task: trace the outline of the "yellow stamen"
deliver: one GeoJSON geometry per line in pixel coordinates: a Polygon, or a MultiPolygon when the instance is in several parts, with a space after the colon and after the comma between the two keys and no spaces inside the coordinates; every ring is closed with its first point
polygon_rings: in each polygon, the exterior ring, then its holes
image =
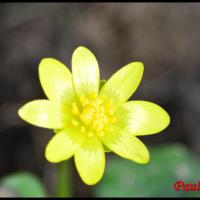
{"type": "Polygon", "coordinates": [[[84,109],[81,115],[80,116],[80,120],[81,118],[82,122],[85,122],[87,124],[91,122],[92,120],[93,115],[94,111],[91,109],[84,109]]]}
{"type": "Polygon", "coordinates": [[[74,102],[73,101],[72,108],[72,113],[76,115],[79,115],[80,113],[79,109],[76,103],[74,102]]]}
{"type": "Polygon", "coordinates": [[[84,133],[86,132],[86,130],[85,126],[81,126],[81,132],[84,133]]]}
{"type": "Polygon", "coordinates": [[[113,115],[114,113],[113,109],[111,108],[109,108],[108,111],[109,115],[113,115]]]}
{"type": "Polygon", "coordinates": [[[96,125],[96,131],[99,132],[103,130],[104,126],[103,122],[100,121],[99,124],[96,125]]]}
{"type": "Polygon", "coordinates": [[[108,121],[110,122],[108,123],[112,123],[116,122],[117,118],[116,120],[116,117],[110,117],[108,121]]]}
{"type": "Polygon", "coordinates": [[[72,119],[72,123],[76,128],[80,123],[78,120],[72,119]]]}
{"type": "Polygon", "coordinates": [[[83,95],[81,95],[80,100],[81,104],[84,106],[88,104],[89,102],[89,100],[83,95]]]}
{"type": "Polygon", "coordinates": [[[83,95],[82,95],[79,100],[80,100],[80,105],[79,107],[77,103],[72,103],[72,112],[76,117],[72,120],[72,124],[75,126],[80,126],[80,130],[81,132],[86,134],[90,137],[92,137],[95,135],[99,137],[102,137],[107,131],[107,125],[112,124],[116,122],[116,118],[114,116],[114,111],[112,107],[112,102],[105,96],[97,97],[97,93],[94,92],[87,96],[83,95]]]}
{"type": "Polygon", "coordinates": [[[101,137],[104,135],[104,131],[100,131],[102,132],[98,132],[97,134],[100,138],[101,137]]]}
{"type": "Polygon", "coordinates": [[[92,99],[96,99],[97,97],[97,93],[96,92],[92,92],[90,95],[91,100],[92,99]]]}
{"type": "Polygon", "coordinates": [[[93,137],[94,135],[92,131],[90,131],[86,134],[90,137],[93,137]]]}

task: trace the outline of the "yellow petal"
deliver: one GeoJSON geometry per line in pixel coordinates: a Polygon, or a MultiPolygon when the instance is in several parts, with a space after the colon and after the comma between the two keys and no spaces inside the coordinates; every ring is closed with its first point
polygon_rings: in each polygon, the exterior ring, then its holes
{"type": "Polygon", "coordinates": [[[71,113],[68,111],[68,107],[56,105],[48,100],[35,100],[28,103],[21,107],[18,111],[19,116],[24,120],[29,123],[33,125],[45,128],[56,129],[61,129],[67,126],[69,121],[71,117],[71,113]]]}
{"type": "Polygon", "coordinates": [[[82,146],[75,154],[75,161],[76,167],[78,171],[80,176],[85,183],[89,185],[93,185],[97,183],[102,177],[104,172],[105,164],[105,155],[103,147],[101,143],[98,138],[94,137],[90,138],[91,137],[87,137],[87,138],[82,146]]]}
{"type": "Polygon", "coordinates": [[[71,104],[75,99],[75,93],[73,87],[72,81],[72,77],[71,73],[67,67],[62,63],[52,58],[45,58],[44,60],[43,58],[39,65],[39,76],[42,87],[45,93],[50,100],[64,104],[71,104]]]}
{"type": "Polygon", "coordinates": [[[116,107],[128,100],[130,98],[137,88],[141,80],[143,73],[143,64],[140,62],[133,62],[125,66],[116,72],[105,84],[100,91],[100,95],[106,96],[113,101],[113,102],[116,107]]]}
{"type": "Polygon", "coordinates": [[[106,146],[112,151],[118,155],[124,158],[129,159],[133,161],[138,163],[143,164],[147,163],[149,160],[149,153],[145,145],[137,138],[129,133],[125,131],[122,130],[124,129],[117,127],[112,127],[112,131],[105,133],[104,136],[101,137],[101,139],[105,146],[106,146]]]}
{"type": "Polygon", "coordinates": [[[64,129],[64,130],[58,133],[51,139],[46,148],[45,155],[48,161],[54,163],[60,162],[68,159],[72,156],[73,156],[76,151],[82,143],[84,140],[84,135],[80,133],[80,132],[73,128],[67,128],[69,129],[64,129]]]}
{"type": "Polygon", "coordinates": [[[72,65],[73,81],[76,92],[77,93],[79,97],[83,95],[89,95],[92,93],[97,95],[99,90],[99,84],[100,80],[99,69],[98,64],[96,58],[92,52],[86,48],[81,46],[77,48],[74,52],[72,56],[72,65]]]}
{"type": "Polygon", "coordinates": [[[103,146],[104,148],[104,152],[109,153],[112,151],[109,149],[108,150],[108,146],[107,148],[104,144],[103,146]]]}
{"type": "Polygon", "coordinates": [[[134,135],[145,135],[154,134],[159,132],[166,128],[169,124],[170,122],[170,118],[168,114],[163,108],[156,104],[146,101],[128,101],[117,109],[115,113],[116,117],[117,117],[117,121],[119,121],[121,127],[126,127],[126,130],[130,132],[134,135]]]}

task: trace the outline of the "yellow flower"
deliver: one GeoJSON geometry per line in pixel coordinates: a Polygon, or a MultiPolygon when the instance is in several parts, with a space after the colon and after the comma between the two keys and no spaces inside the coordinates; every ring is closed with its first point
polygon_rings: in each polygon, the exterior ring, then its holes
{"type": "Polygon", "coordinates": [[[54,163],[60,162],[68,159],[74,155],[75,164],[80,176],[85,183],[89,185],[95,184],[102,178],[105,167],[105,152],[109,150],[124,158],[131,160],[137,163],[144,164],[149,161],[149,153],[146,147],[136,136],[148,135],[157,133],[163,130],[169,125],[170,119],[166,111],[159,106],[153,103],[145,101],[130,101],[126,102],[136,90],[141,80],[143,73],[143,64],[140,62],[133,62],[123,67],[118,71],[100,88],[100,77],[98,64],[96,59],[92,52],[84,47],[78,47],[74,52],[72,56],[72,74],[66,66],[60,62],[52,58],[46,58],[42,60],[39,66],[39,78],[43,89],[49,100],[35,100],[28,103],[19,109],[18,113],[21,118],[31,124],[45,128],[54,129],[55,134],[46,147],[45,155],[48,161],[54,163]]]}

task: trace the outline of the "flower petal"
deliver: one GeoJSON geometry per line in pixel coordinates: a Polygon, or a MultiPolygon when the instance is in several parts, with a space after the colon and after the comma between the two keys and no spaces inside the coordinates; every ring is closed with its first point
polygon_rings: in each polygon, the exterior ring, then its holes
{"type": "Polygon", "coordinates": [[[125,66],[116,72],[105,84],[100,91],[100,95],[106,96],[111,99],[116,107],[121,104],[128,100],[130,98],[137,88],[141,80],[143,73],[143,64],[140,62],[133,62],[125,66]]]}
{"type": "Polygon", "coordinates": [[[103,144],[104,152],[109,153],[112,151],[109,149],[107,148],[109,147],[107,147],[104,145],[103,144]]]}
{"type": "Polygon", "coordinates": [[[114,126],[116,127],[113,126],[111,131],[104,134],[105,135],[101,137],[101,139],[105,146],[106,146],[112,151],[120,156],[124,158],[129,159],[133,161],[138,163],[143,164],[147,163],[149,160],[149,153],[145,145],[137,138],[129,133],[125,131],[121,128],[114,126]]]}
{"type": "Polygon", "coordinates": [[[125,127],[127,131],[131,132],[134,135],[145,135],[154,134],[159,132],[166,128],[169,124],[170,122],[170,118],[168,114],[163,108],[158,105],[151,102],[145,101],[128,101],[117,109],[115,113],[116,117],[117,117],[117,121],[119,121],[121,127],[125,127]]]}
{"type": "Polygon", "coordinates": [[[59,129],[63,128],[67,126],[69,121],[71,118],[71,114],[68,107],[55,105],[55,104],[48,100],[35,100],[28,103],[21,107],[18,111],[19,116],[24,120],[29,123],[40,127],[54,129],[59,129]]]}
{"type": "Polygon", "coordinates": [[[69,159],[72,155],[73,156],[76,151],[82,143],[84,140],[84,135],[80,133],[80,132],[73,128],[67,128],[69,129],[64,129],[64,130],[56,134],[55,135],[50,141],[47,146],[45,151],[45,155],[48,161],[54,163],[61,162],[61,161],[69,159]]]}
{"type": "Polygon", "coordinates": [[[77,95],[80,97],[82,95],[90,95],[91,93],[97,95],[99,90],[99,84],[100,80],[99,69],[98,64],[96,58],[92,52],[86,48],[81,46],[77,48],[74,52],[72,56],[72,67],[73,81],[77,95]]]}
{"type": "Polygon", "coordinates": [[[88,136],[83,145],[75,154],[75,163],[80,176],[85,183],[89,185],[93,185],[97,183],[102,177],[104,172],[105,164],[105,155],[103,147],[99,139],[95,137],[91,138],[90,139],[88,136]]]}
{"type": "Polygon", "coordinates": [[[56,102],[60,102],[63,104],[69,104],[73,101],[74,101],[76,97],[75,94],[73,87],[72,80],[72,75],[68,68],[62,63],[55,59],[51,58],[45,58],[44,60],[43,58],[39,65],[39,76],[42,87],[45,93],[49,99],[56,102]]]}

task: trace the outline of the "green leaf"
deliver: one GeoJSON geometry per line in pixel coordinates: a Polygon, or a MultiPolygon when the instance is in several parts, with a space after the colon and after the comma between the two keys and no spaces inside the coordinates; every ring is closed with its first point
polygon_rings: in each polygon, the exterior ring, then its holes
{"type": "Polygon", "coordinates": [[[154,148],[150,148],[151,159],[148,165],[142,165],[136,164],[128,160],[122,159],[114,155],[108,154],[112,156],[108,160],[106,169],[105,174],[102,180],[95,188],[95,196],[98,197],[200,197],[200,191],[186,192],[182,191],[176,192],[173,187],[174,183],[179,180],[181,180],[186,183],[198,183],[200,175],[199,166],[200,168],[200,162],[185,146],[179,144],[175,144],[171,145],[166,145],[159,147],[154,148]]]}
{"type": "Polygon", "coordinates": [[[12,175],[7,176],[1,179],[0,182],[0,187],[5,187],[10,189],[14,191],[22,197],[45,197],[47,196],[44,188],[42,184],[38,178],[31,174],[26,172],[19,172],[12,175]]]}

